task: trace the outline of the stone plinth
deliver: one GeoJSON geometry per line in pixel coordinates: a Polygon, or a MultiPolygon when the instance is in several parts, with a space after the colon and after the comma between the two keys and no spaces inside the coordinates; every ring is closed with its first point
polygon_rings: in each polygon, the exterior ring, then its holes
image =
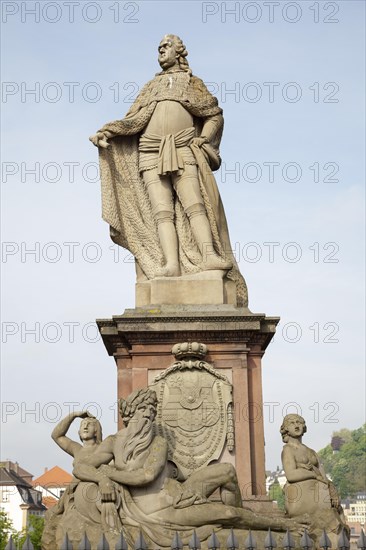
{"type": "Polygon", "coordinates": [[[178,277],[163,277],[143,282],[136,282],[136,307],[144,307],[154,305],[190,305],[188,304],[203,305],[226,304],[236,305],[236,291],[235,282],[228,280],[225,276],[226,272],[221,270],[212,270],[191,275],[187,275],[178,277]]]}
{"type": "Polygon", "coordinates": [[[233,396],[235,435],[235,450],[232,456],[225,450],[219,460],[233,462],[236,468],[243,497],[245,500],[265,495],[265,461],[261,362],[263,355],[275,332],[279,318],[252,313],[247,309],[227,305],[195,306],[179,305],[129,309],[121,315],[117,315],[110,319],[96,320],[108,353],[116,360],[118,381],[118,397],[126,397],[133,391],[151,384],[154,378],[175,361],[170,351],[174,344],[181,342],[204,342],[209,349],[205,359],[216,369],[227,376],[233,385],[233,396]]]}

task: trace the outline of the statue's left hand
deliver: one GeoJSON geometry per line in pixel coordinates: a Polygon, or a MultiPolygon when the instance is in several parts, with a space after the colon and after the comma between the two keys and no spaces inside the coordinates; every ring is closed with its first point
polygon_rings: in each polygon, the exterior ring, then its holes
{"type": "Polygon", "coordinates": [[[205,143],[209,143],[208,142],[207,138],[203,137],[196,137],[192,139],[191,144],[192,145],[197,145],[198,147],[202,147],[205,143]]]}
{"type": "Polygon", "coordinates": [[[104,478],[99,481],[99,488],[102,502],[113,502],[116,500],[116,496],[113,483],[107,478],[104,478]]]}

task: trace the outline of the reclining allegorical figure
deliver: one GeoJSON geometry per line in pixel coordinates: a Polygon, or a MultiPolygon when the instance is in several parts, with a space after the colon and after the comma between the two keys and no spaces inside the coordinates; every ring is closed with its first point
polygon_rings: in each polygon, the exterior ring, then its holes
{"type": "Polygon", "coordinates": [[[188,540],[195,528],[201,541],[207,539],[213,530],[229,528],[267,530],[270,526],[272,530],[285,532],[287,528],[297,533],[303,529],[299,522],[277,516],[265,517],[243,507],[235,469],[231,464],[219,463],[209,465],[191,474],[183,483],[172,478],[172,468],[167,458],[168,447],[165,439],[157,434],[154,421],[157,409],[156,393],[148,388],[133,392],[126,400],[120,400],[120,411],[126,428],[107,438],[91,453],[82,460],[75,461],[73,474],[79,481],[57,528],[56,543],[61,544],[66,533],[78,542],[86,531],[90,539],[98,542],[102,531],[113,540],[122,529],[128,541],[132,542],[141,528],[147,539],[162,547],[170,547],[175,531],[179,531],[188,540]],[[213,502],[208,499],[216,489],[220,490],[221,502],[213,502]]]}

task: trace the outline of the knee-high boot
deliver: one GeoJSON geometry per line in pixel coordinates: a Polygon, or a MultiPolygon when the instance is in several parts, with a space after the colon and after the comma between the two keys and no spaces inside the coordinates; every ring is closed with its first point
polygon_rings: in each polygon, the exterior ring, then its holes
{"type": "Polygon", "coordinates": [[[214,248],[211,229],[206,213],[201,210],[198,212],[186,212],[189,218],[192,231],[202,255],[202,269],[209,270],[226,270],[231,269],[232,265],[231,261],[221,257],[217,254],[214,248]]]}
{"type": "Polygon", "coordinates": [[[172,277],[180,275],[180,270],[178,252],[178,240],[174,222],[167,217],[157,219],[159,240],[164,254],[165,264],[161,269],[158,269],[155,275],[157,277],[172,277]]]}

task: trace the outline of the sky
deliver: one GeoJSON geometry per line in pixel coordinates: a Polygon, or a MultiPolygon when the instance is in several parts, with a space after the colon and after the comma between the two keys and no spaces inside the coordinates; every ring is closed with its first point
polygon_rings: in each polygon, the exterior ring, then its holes
{"type": "MultiPolygon", "coordinates": [[[[308,422],[304,443],[317,450],[329,444],[333,432],[342,428],[356,429],[365,422],[364,317],[364,132],[365,128],[364,9],[363,1],[231,2],[82,1],[2,2],[2,308],[1,312],[2,346],[1,386],[2,398],[1,459],[16,461],[36,476],[56,464],[71,472],[71,458],[56,446],[49,436],[58,421],[72,410],[88,409],[100,418],[105,436],[116,431],[116,365],[108,355],[95,327],[95,318],[110,318],[134,306],[134,265],[129,253],[110,242],[107,224],[101,220],[101,202],[96,150],[87,138],[105,123],[123,117],[141,86],[158,73],[157,46],[164,33],[179,34],[186,45],[193,73],[203,79],[224,110],[225,128],[221,146],[222,166],[216,176],[226,211],[233,249],[249,290],[250,311],[282,317],[277,332],[263,359],[263,385],[266,468],[272,470],[279,466],[282,446],[279,430],[284,414],[298,411],[308,422]]],[[[75,424],[69,434],[77,438],[75,424]]]]}

